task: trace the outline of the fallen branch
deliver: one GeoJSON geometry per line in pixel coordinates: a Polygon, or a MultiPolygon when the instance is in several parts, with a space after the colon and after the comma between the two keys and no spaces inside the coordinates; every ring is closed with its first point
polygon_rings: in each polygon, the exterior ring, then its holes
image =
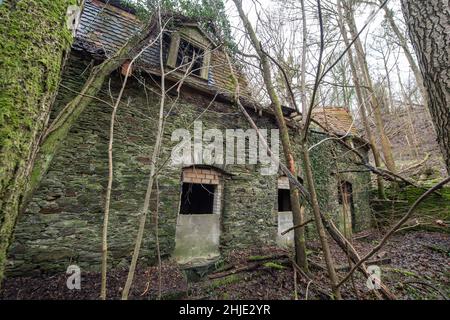
{"type": "MultiPolygon", "coordinates": [[[[388,264],[391,262],[391,258],[379,258],[381,259],[377,259],[371,260],[366,262],[367,265],[372,265],[376,264],[379,265],[388,264]]],[[[308,258],[308,263],[309,261],[310,265],[315,267],[324,271],[326,271],[326,267],[323,265],[313,260],[309,259],[308,258]]],[[[342,265],[335,267],[336,271],[349,271],[350,269],[349,265],[342,265]]]]}
{"type": "Polygon", "coordinates": [[[371,232],[367,232],[363,234],[361,234],[357,236],[353,237],[353,240],[358,240],[366,238],[370,236],[371,234],[372,236],[372,232],[370,231],[371,232]]]}
{"type": "Polygon", "coordinates": [[[261,264],[257,263],[255,263],[253,264],[240,267],[227,271],[214,274],[208,275],[208,279],[214,279],[221,278],[238,273],[246,271],[251,271],[257,268],[261,264]]]}
{"type": "MultiPolygon", "coordinates": [[[[266,260],[260,260],[260,261],[247,264],[247,265],[240,266],[228,271],[225,271],[208,275],[208,279],[216,279],[239,273],[248,271],[252,271],[264,266],[267,262],[266,260]]],[[[278,259],[277,264],[285,265],[288,263],[288,259],[282,259],[284,260],[279,260],[278,259]]]]}
{"type": "Polygon", "coordinates": [[[301,224],[294,226],[282,232],[281,231],[281,235],[284,235],[293,230],[297,228],[303,227],[304,226],[314,221],[313,219],[310,219],[305,222],[301,224]]]}
{"type": "Polygon", "coordinates": [[[275,260],[284,258],[288,258],[288,254],[287,253],[283,253],[281,254],[277,254],[269,256],[254,257],[254,258],[251,257],[247,259],[247,262],[257,262],[262,261],[275,260]]]}
{"type": "Polygon", "coordinates": [[[338,286],[342,285],[346,281],[347,281],[354,271],[372,256],[378,251],[379,251],[393,233],[397,231],[401,226],[403,224],[408,220],[411,215],[420,203],[432,193],[439,189],[450,181],[450,176],[449,176],[431,188],[419,197],[414,203],[402,219],[399,220],[383,238],[378,245],[373,248],[366,256],[358,261],[353,267],[350,271],[340,282],[338,286]]]}
{"type": "MultiPolygon", "coordinates": [[[[307,287],[307,292],[308,292],[309,287],[311,283],[314,283],[316,287],[318,292],[325,296],[329,298],[331,298],[333,295],[331,291],[324,288],[316,282],[310,277],[292,260],[292,264],[298,273],[300,273],[305,279],[309,281],[307,287]]],[[[306,294],[305,299],[307,300],[308,293],[307,293],[306,294]]]]}
{"type": "Polygon", "coordinates": [[[414,224],[412,225],[406,226],[395,231],[395,233],[409,229],[411,229],[419,226],[422,225],[419,220],[416,219],[414,224]]]}
{"type": "Polygon", "coordinates": [[[412,169],[414,169],[420,166],[424,163],[429,159],[430,155],[431,154],[427,153],[426,154],[423,160],[422,160],[418,163],[415,164],[411,166],[401,170],[400,172],[399,170],[399,174],[403,173],[412,169]]]}
{"type": "Polygon", "coordinates": [[[420,284],[433,289],[437,292],[442,296],[444,300],[448,300],[448,298],[444,292],[443,292],[438,288],[427,282],[415,280],[410,280],[403,283],[404,284],[410,285],[413,284],[420,284]]]}
{"type": "MultiPolygon", "coordinates": [[[[341,249],[351,260],[354,264],[360,260],[360,256],[352,244],[346,239],[335,225],[324,216],[322,215],[323,222],[328,232],[333,239],[338,245],[341,249]]],[[[397,298],[389,289],[384,283],[380,283],[380,291],[387,299],[394,300],[397,298]]],[[[364,262],[358,268],[365,277],[369,278],[370,275],[364,262]]],[[[374,294],[381,298],[380,294],[376,290],[374,294]]]]}
{"type": "MultiPolygon", "coordinates": [[[[379,258],[381,259],[377,259],[371,260],[366,262],[367,265],[382,265],[391,263],[391,258],[379,258]]],[[[335,269],[338,271],[348,271],[350,270],[350,266],[348,265],[344,265],[346,266],[339,266],[335,269]]]]}

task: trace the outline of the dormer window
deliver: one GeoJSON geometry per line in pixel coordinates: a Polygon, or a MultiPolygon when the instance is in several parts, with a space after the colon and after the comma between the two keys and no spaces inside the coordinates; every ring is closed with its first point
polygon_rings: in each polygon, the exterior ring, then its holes
{"type": "Polygon", "coordinates": [[[203,65],[204,51],[202,48],[198,47],[193,44],[182,38],[180,40],[179,47],[176,64],[176,67],[185,72],[187,71],[198,76],[201,76],[201,72],[203,65]]]}
{"type": "Polygon", "coordinates": [[[208,76],[210,56],[209,42],[190,30],[187,32],[174,32],[171,37],[169,53],[167,59],[167,66],[175,69],[183,74],[187,72],[191,75],[207,80],[208,80],[208,76]],[[188,36],[193,34],[196,35],[195,39],[188,36]]]}

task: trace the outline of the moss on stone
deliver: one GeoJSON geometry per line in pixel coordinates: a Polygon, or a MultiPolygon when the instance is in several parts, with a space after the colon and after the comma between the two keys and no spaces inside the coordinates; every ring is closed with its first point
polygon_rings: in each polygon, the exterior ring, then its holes
{"type": "Polygon", "coordinates": [[[250,261],[254,261],[263,260],[271,257],[269,256],[263,256],[259,255],[255,255],[253,256],[249,256],[247,260],[250,261]]]}
{"type": "MultiPolygon", "coordinates": [[[[387,220],[397,219],[404,215],[412,205],[431,185],[428,185],[421,188],[410,186],[404,188],[399,191],[395,191],[391,188],[386,190],[389,199],[397,200],[393,201],[378,202],[373,204],[378,219],[382,221],[387,220]]],[[[438,190],[438,193],[434,193],[430,195],[419,204],[413,214],[414,217],[421,217],[426,218],[431,221],[439,220],[448,221],[450,218],[450,187],[445,187],[438,190]]],[[[442,228],[442,226],[430,224],[421,224],[415,228],[417,229],[435,231],[437,230],[445,232],[450,232],[449,228],[442,228]]]]}
{"type": "Polygon", "coordinates": [[[0,281],[2,278],[6,255],[6,251],[9,246],[19,210],[23,192],[28,183],[28,165],[39,134],[42,130],[50,109],[60,78],[60,74],[64,53],[69,50],[72,38],[71,33],[65,26],[65,16],[68,5],[75,4],[76,0],[24,0],[20,1],[7,1],[0,6],[0,54],[2,58],[0,84],[0,221],[0,281]]]}
{"type": "Polygon", "coordinates": [[[239,282],[242,278],[242,276],[241,275],[233,274],[222,278],[213,280],[212,282],[211,280],[210,286],[213,290],[214,289],[225,286],[235,283],[239,282]]]}
{"type": "Polygon", "coordinates": [[[277,270],[282,270],[286,268],[282,265],[275,262],[267,262],[263,264],[264,267],[277,270]]]}

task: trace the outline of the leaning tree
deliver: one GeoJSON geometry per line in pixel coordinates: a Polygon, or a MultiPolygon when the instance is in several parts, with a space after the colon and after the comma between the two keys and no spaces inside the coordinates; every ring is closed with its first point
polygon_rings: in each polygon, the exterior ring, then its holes
{"type": "Polygon", "coordinates": [[[428,92],[428,104],[437,132],[437,139],[441,149],[446,164],[447,172],[450,173],[450,59],[450,6],[448,0],[436,0],[418,1],[402,0],[402,9],[412,42],[416,53],[426,89],[428,92]]]}
{"type": "Polygon", "coordinates": [[[69,6],[77,4],[77,0],[37,1],[28,0],[16,1],[0,2],[0,104],[0,281],[2,277],[7,251],[25,191],[29,183],[30,174],[40,139],[49,116],[50,110],[60,79],[60,71],[65,55],[70,49],[72,38],[71,23],[75,16],[69,21],[71,11],[69,6]]]}

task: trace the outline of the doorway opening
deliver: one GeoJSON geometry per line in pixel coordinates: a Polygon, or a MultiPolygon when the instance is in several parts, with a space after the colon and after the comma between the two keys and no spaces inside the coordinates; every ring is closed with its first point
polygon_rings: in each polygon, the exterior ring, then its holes
{"type": "Polygon", "coordinates": [[[173,256],[178,263],[187,266],[198,266],[207,265],[220,257],[220,252],[219,248],[221,229],[221,216],[223,192],[223,177],[222,173],[212,168],[203,167],[192,167],[184,168],[182,172],[179,208],[177,219],[175,246],[173,256]]]}
{"type": "Polygon", "coordinates": [[[352,184],[347,181],[340,181],[338,188],[338,200],[340,205],[342,205],[342,220],[345,234],[351,233],[349,232],[355,231],[355,214],[353,198],[353,191],[352,184]]]}

